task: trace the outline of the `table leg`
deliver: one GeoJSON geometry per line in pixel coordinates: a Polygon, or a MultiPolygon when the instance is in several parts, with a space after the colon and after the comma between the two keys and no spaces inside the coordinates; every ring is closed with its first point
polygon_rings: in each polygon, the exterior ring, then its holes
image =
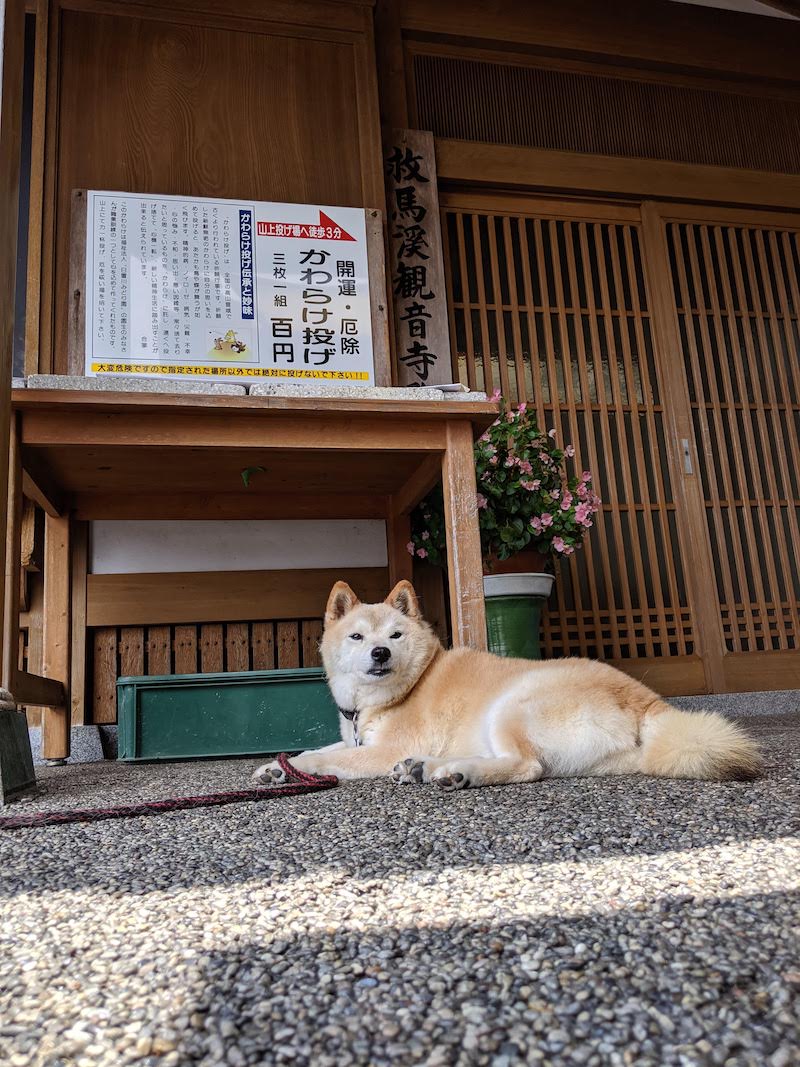
{"type": "Polygon", "coordinates": [[[453,647],[466,646],[481,650],[487,649],[486,627],[482,575],[482,559],[477,511],[472,428],[469,423],[453,422],[447,424],[447,447],[442,460],[442,468],[453,647]]]}
{"type": "Polygon", "coordinates": [[[70,555],[69,516],[55,518],[47,514],[45,530],[43,653],[43,676],[59,680],[64,685],[65,701],[63,706],[45,708],[43,715],[43,756],[47,759],[65,759],[70,753],[70,705],[69,682],[70,646],[70,555]]]}

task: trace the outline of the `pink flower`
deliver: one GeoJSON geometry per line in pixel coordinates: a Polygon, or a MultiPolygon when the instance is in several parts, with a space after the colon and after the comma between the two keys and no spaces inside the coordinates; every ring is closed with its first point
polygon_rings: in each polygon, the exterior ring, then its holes
{"type": "Polygon", "coordinates": [[[553,489],[555,490],[551,490],[550,494],[553,499],[556,500],[558,499],[561,493],[560,489],[553,489]]]}
{"type": "Polygon", "coordinates": [[[555,536],[552,541],[553,548],[558,552],[563,552],[567,546],[563,540],[561,536],[555,536]]]}
{"type": "Polygon", "coordinates": [[[550,464],[550,457],[548,453],[544,452],[540,452],[538,457],[540,461],[544,464],[550,464]]]}
{"type": "Polygon", "coordinates": [[[520,414],[525,412],[527,408],[527,403],[523,401],[518,406],[518,411],[520,414]]]}
{"type": "Polygon", "coordinates": [[[496,454],[496,448],[493,444],[488,444],[485,450],[487,454],[491,456],[496,454]]]}
{"type": "Polygon", "coordinates": [[[553,521],[553,516],[549,513],[544,513],[540,516],[542,527],[546,528],[552,525],[553,521]]]}
{"type": "Polygon", "coordinates": [[[538,486],[535,481],[525,480],[520,480],[520,486],[528,491],[534,491],[538,486]]]}
{"type": "Polygon", "coordinates": [[[560,507],[562,511],[567,511],[571,507],[573,499],[572,494],[567,491],[562,498],[560,507]]]}
{"type": "Polygon", "coordinates": [[[510,456],[505,460],[504,466],[508,468],[512,467],[516,465],[516,457],[510,456]]]}
{"type": "Polygon", "coordinates": [[[528,474],[532,473],[533,468],[528,460],[518,460],[517,465],[522,472],[528,474]]]}
{"type": "Polygon", "coordinates": [[[410,541],[406,546],[407,551],[413,556],[415,553],[415,547],[414,543],[410,541]]]}
{"type": "Polygon", "coordinates": [[[563,552],[564,556],[569,556],[573,554],[575,550],[573,546],[565,545],[563,552]]]}
{"type": "Polygon", "coordinates": [[[530,525],[536,533],[540,533],[543,528],[541,518],[534,516],[530,521],[530,525]]]}
{"type": "Polygon", "coordinates": [[[588,482],[592,480],[592,476],[590,471],[585,471],[582,472],[581,478],[583,482],[588,482]]]}
{"type": "Polygon", "coordinates": [[[573,445],[569,444],[564,448],[564,453],[566,457],[571,458],[575,456],[575,450],[573,445]]]}
{"type": "Polygon", "coordinates": [[[490,439],[488,431],[487,431],[479,437],[479,441],[484,442],[488,442],[490,439]]]}
{"type": "Polygon", "coordinates": [[[548,435],[549,437],[554,439],[556,436],[556,432],[557,432],[555,428],[553,428],[548,431],[548,435]]]}
{"type": "Polygon", "coordinates": [[[425,558],[428,556],[428,552],[423,548],[418,548],[415,554],[420,558],[425,558]]]}
{"type": "Polygon", "coordinates": [[[497,455],[492,455],[489,460],[490,464],[493,465],[497,465],[498,461],[498,459],[497,455]]]}
{"type": "Polygon", "coordinates": [[[588,491],[587,486],[585,482],[580,482],[576,489],[576,495],[581,499],[587,498],[588,491]]]}
{"type": "Polygon", "coordinates": [[[486,497],[481,493],[477,493],[476,497],[478,509],[484,509],[488,506],[488,501],[486,497]]]}
{"type": "Polygon", "coordinates": [[[499,388],[494,390],[489,399],[492,402],[498,402],[501,398],[501,391],[499,388]]]}
{"type": "Polygon", "coordinates": [[[531,482],[532,487],[534,490],[538,489],[541,485],[541,480],[539,479],[534,479],[532,483],[531,482]]]}
{"type": "Polygon", "coordinates": [[[590,507],[587,502],[582,502],[576,507],[575,514],[575,519],[579,524],[583,524],[589,517],[591,513],[590,507]]]}
{"type": "Polygon", "coordinates": [[[421,540],[425,541],[429,540],[431,534],[427,531],[423,531],[421,535],[421,540]]]}

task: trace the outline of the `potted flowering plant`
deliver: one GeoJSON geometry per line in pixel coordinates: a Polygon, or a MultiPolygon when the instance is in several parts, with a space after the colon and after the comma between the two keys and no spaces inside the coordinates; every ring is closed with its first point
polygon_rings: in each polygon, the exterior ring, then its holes
{"type": "MultiPolygon", "coordinates": [[[[591,472],[569,475],[566,461],[575,458],[574,446],[557,447],[555,430],[544,431],[524,402],[512,409],[496,394],[502,406],[498,420],[476,441],[475,450],[478,513],[484,564],[484,580],[490,648],[500,654],[539,658],[538,630],[542,603],[553,587],[553,561],[572,555],[580,545],[601,503],[591,487],[591,472]]],[[[412,538],[407,547],[411,554],[441,566],[446,563],[442,492],[439,486],[412,513],[412,538]]]]}

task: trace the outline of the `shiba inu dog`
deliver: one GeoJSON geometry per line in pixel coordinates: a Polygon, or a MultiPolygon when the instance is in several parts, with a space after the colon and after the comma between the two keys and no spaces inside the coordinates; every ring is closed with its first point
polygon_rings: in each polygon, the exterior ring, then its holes
{"type": "MultiPolygon", "coordinates": [[[[582,658],[540,662],[508,659],[469,649],[446,650],[421,615],[413,585],[402,580],[382,604],[362,604],[348,584],[337,582],[328,598],[321,652],[330,688],[340,710],[341,742],[299,755],[293,761],[300,770],[352,779],[390,776],[398,783],[434,783],[448,791],[474,786],[537,781],[544,777],[631,774],[700,779],[750,779],[759,775],[762,763],[756,745],[739,727],[713,712],[688,713],[671,707],[648,688],[608,665],[582,658]]],[[[259,768],[254,777],[272,785],[283,781],[283,771],[274,761],[259,768]]]]}

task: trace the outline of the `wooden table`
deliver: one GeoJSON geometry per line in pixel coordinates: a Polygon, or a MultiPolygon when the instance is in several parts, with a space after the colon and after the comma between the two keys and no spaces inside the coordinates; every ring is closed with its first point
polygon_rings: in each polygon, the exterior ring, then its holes
{"type": "Polygon", "coordinates": [[[8,576],[5,610],[4,679],[19,703],[44,705],[43,750],[48,759],[65,757],[69,752],[70,562],[70,519],[385,519],[390,581],[410,577],[412,560],[407,551],[410,511],[441,477],[444,491],[453,644],[485,648],[486,639],[473,451],[473,439],[495,419],[498,407],[490,402],[305,399],[38,390],[14,390],[10,480],[8,576]],[[23,494],[37,502],[46,512],[44,587],[43,678],[18,670],[20,520],[23,494]],[[243,485],[241,470],[262,466],[249,489],[243,485]]]}

